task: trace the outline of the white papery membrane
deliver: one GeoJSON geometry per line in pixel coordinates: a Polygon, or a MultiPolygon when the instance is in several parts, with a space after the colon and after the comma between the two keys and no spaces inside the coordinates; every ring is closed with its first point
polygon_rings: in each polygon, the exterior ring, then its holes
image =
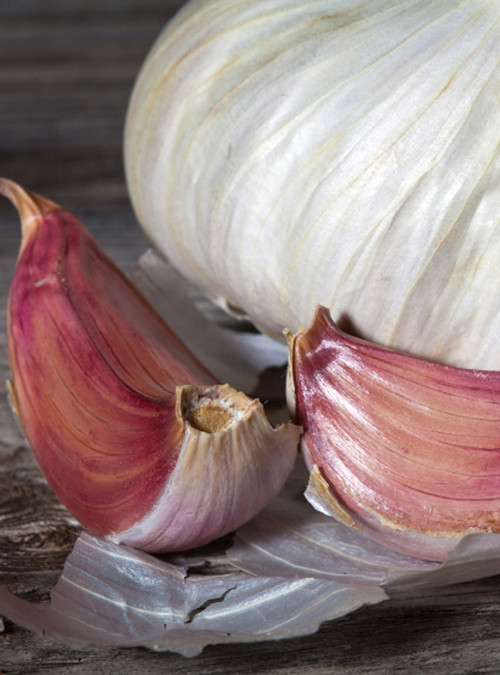
{"type": "Polygon", "coordinates": [[[316,631],[322,622],[348,613],[364,604],[377,602],[385,598],[384,592],[375,586],[345,585],[334,580],[303,576],[295,579],[253,575],[237,572],[210,576],[187,573],[187,565],[175,565],[129,548],[111,543],[84,533],[79,538],[67,561],[62,575],[52,592],[50,604],[35,606],[16,597],[4,589],[0,589],[0,611],[17,623],[45,636],[77,645],[88,644],[114,646],[145,646],[157,650],[169,650],[188,656],[196,656],[207,644],[266,640],[308,634],[316,631]]]}
{"type": "MultiPolygon", "coordinates": [[[[443,564],[401,555],[314,510],[303,495],[307,485],[307,471],[300,461],[284,489],[261,514],[237,531],[230,549],[205,555],[201,552],[157,557],[84,533],[79,537],[51,594],[50,604],[34,604],[19,598],[0,586],[0,613],[14,622],[48,638],[73,645],[140,646],[194,656],[209,644],[283,639],[313,633],[323,624],[362,607],[385,600],[392,592],[457,583],[500,574],[500,535],[476,534],[461,539],[443,564]],[[206,574],[219,566],[224,561],[226,573],[206,574]],[[199,564],[209,565],[202,575],[196,571],[199,564]]],[[[167,263],[152,253],[146,254],[134,274],[136,283],[178,334],[207,366],[223,357],[225,366],[212,368],[218,376],[225,371],[230,381],[240,374],[240,387],[252,390],[263,367],[283,364],[284,349],[267,338],[257,334],[225,330],[213,324],[194,306],[192,290],[183,284],[167,263]]]]}
{"type": "Polygon", "coordinates": [[[196,570],[201,562],[221,564],[221,556],[179,555],[161,559],[84,533],[79,537],[47,604],[34,605],[0,588],[0,612],[11,620],[48,638],[78,646],[90,644],[101,646],[140,646],[195,656],[208,644],[273,640],[314,633],[323,622],[335,619],[361,607],[382,601],[396,591],[458,583],[500,573],[500,535],[472,535],[462,539],[444,563],[424,561],[397,553],[315,511],[297,492],[297,479],[293,476],[289,484],[267,509],[237,532],[233,546],[227,551],[225,559],[235,570],[222,574],[199,574],[196,570]]]}

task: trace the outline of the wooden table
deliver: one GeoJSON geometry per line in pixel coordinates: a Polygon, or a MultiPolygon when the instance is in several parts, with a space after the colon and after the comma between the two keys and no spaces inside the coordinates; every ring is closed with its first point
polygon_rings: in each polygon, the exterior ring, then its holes
{"type": "MultiPolygon", "coordinates": [[[[143,58],[165,22],[181,2],[163,0],[2,0],[0,7],[0,173],[56,201],[78,214],[120,266],[129,271],[147,244],[131,210],[124,183],[121,152],[124,115],[133,81],[143,58]]],[[[69,650],[46,642],[5,621],[0,624],[0,671],[5,674],[53,671],[67,673],[253,673],[257,672],[304,673],[387,673],[391,672],[474,673],[500,673],[500,577],[432,591],[419,591],[357,612],[323,626],[317,635],[278,642],[210,647],[192,661],[170,653],[158,654],[141,649],[107,649],[69,650]]],[[[0,501],[0,583],[32,601],[46,600],[78,533],[78,526],[52,496],[5,404],[8,369],[5,328],[7,294],[19,243],[18,220],[13,208],[4,199],[0,205],[0,501]]]]}

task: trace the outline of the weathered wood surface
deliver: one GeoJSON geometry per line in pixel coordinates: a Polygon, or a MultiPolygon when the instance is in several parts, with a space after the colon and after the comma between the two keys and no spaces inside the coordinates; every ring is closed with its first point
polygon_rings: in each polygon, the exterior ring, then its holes
{"type": "MultiPolygon", "coordinates": [[[[169,16],[181,2],[159,0],[2,0],[0,7],[0,173],[58,201],[78,214],[95,234],[101,244],[123,268],[130,269],[147,245],[131,211],[123,178],[121,147],[124,115],[131,86],[142,59],[169,16]]],[[[105,649],[71,650],[46,642],[5,621],[0,624],[0,671],[5,674],[46,672],[77,673],[253,673],[257,672],[304,673],[386,673],[398,671],[444,673],[500,673],[500,577],[435,591],[416,592],[358,612],[324,626],[317,635],[275,643],[210,647],[192,661],[173,654],[158,654],[139,649],[105,649]]],[[[5,325],[7,293],[19,242],[18,223],[14,209],[2,199],[0,217],[0,582],[19,594],[34,601],[46,599],[77,534],[78,526],[52,495],[29,452],[7,406],[5,382],[8,376],[5,325]]]]}

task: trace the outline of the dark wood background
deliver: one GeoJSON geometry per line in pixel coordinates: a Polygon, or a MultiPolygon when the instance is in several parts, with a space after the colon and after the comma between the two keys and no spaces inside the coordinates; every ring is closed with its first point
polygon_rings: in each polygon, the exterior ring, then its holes
{"type": "MultiPolygon", "coordinates": [[[[152,42],[179,3],[172,0],[0,0],[0,173],[58,202],[77,214],[121,267],[129,271],[148,244],[136,222],[127,197],[122,168],[122,136],[125,111],[135,75],[152,42]]],[[[417,592],[359,611],[322,627],[317,635],[279,642],[210,647],[192,661],[170,653],[158,654],[141,649],[92,649],[76,651],[48,643],[5,621],[0,622],[0,670],[3,674],[56,672],[65,673],[273,673],[490,673],[500,673],[500,577],[432,591],[417,592]]],[[[7,408],[5,382],[8,372],[5,330],[6,301],[19,241],[19,224],[13,208],[4,200],[0,201],[0,582],[27,599],[46,600],[77,535],[78,526],[52,496],[7,408]]]]}

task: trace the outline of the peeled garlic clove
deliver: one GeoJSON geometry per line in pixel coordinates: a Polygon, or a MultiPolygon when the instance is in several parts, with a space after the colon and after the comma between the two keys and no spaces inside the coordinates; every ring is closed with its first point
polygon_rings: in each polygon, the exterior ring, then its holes
{"type": "Polygon", "coordinates": [[[257,513],[282,486],[292,467],[297,452],[298,430],[289,424],[273,430],[265,417],[261,404],[226,386],[218,385],[213,377],[184,346],[114,264],[97,246],[90,234],[75,217],[52,202],[28,192],[11,181],[0,180],[0,191],[14,203],[20,213],[23,233],[21,249],[9,296],[8,333],[13,401],[29,443],[42,470],[57,496],[83,525],[93,531],[150,551],[195,547],[232,530],[257,513]]]}
{"type": "Polygon", "coordinates": [[[459,537],[476,532],[500,532],[500,373],[454,368],[419,359],[347,335],[336,328],[326,308],[319,308],[309,329],[290,338],[289,402],[295,413],[296,421],[304,427],[302,449],[311,474],[306,496],[320,510],[403,552],[431,559],[442,559],[459,537]]]}

